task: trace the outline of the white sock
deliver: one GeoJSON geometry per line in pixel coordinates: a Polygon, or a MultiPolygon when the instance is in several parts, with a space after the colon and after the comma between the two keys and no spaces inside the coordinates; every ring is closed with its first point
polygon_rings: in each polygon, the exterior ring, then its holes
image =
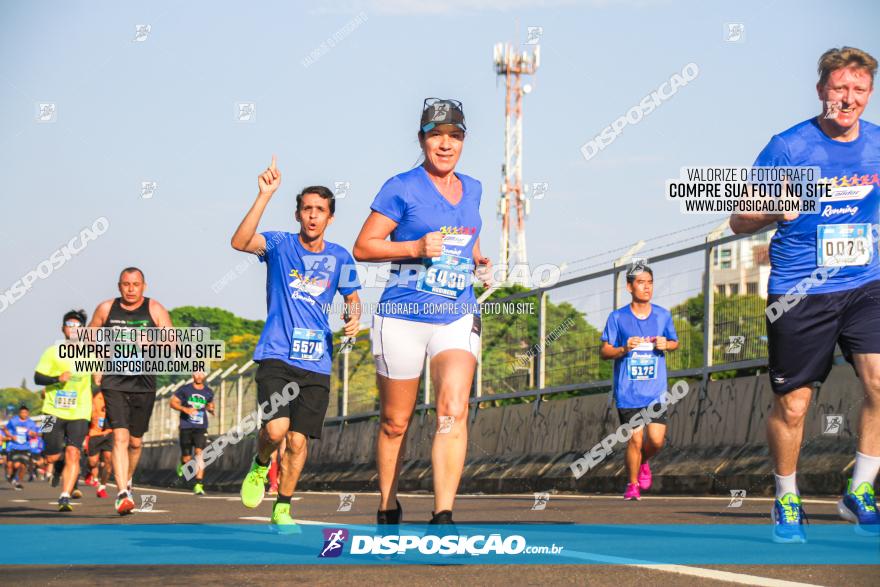
{"type": "Polygon", "coordinates": [[[855,464],[852,477],[852,488],[856,489],[861,483],[866,482],[873,486],[876,477],[880,469],[880,456],[870,456],[856,451],[855,464]]]}
{"type": "Polygon", "coordinates": [[[776,485],[776,498],[781,499],[785,494],[792,493],[796,495],[799,495],[796,482],[796,472],[795,472],[787,476],[781,476],[774,473],[776,485]]]}
{"type": "Polygon", "coordinates": [[[60,496],[60,498],[69,498],[70,496],[67,492],[63,492],[60,496]]]}

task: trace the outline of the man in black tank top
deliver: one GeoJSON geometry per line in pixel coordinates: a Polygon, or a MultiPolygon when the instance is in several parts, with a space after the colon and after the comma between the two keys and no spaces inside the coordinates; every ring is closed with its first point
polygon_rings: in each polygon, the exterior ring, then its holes
{"type": "MultiPolygon", "coordinates": [[[[131,513],[135,507],[131,491],[131,482],[141,454],[143,436],[148,428],[156,393],[156,380],[154,375],[109,375],[95,374],[95,381],[102,389],[106,406],[106,415],[109,427],[113,429],[113,441],[112,460],[115,480],[119,491],[115,504],[116,511],[121,515],[131,513]]],[[[172,327],[169,313],[160,303],[143,295],[146,285],[142,271],[134,267],[128,267],[121,272],[118,285],[120,297],[102,302],[95,310],[89,327],[125,328],[172,327]]]]}

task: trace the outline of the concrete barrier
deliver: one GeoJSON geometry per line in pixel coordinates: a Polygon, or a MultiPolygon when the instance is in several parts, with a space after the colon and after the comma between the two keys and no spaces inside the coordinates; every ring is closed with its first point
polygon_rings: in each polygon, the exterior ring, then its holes
{"type": "MultiPolygon", "coordinates": [[[[606,394],[574,398],[480,409],[469,419],[469,453],[460,491],[492,493],[546,491],[586,492],[622,492],[625,482],[622,443],[603,462],[577,480],[568,466],[620,425],[615,411],[608,409],[606,394]]],[[[772,469],[766,445],[766,420],[773,399],[767,375],[712,381],[704,394],[693,380],[688,395],[671,408],[666,447],[652,461],[655,483],[652,493],[727,494],[734,489],[744,489],[750,494],[770,494],[773,488],[772,469]]],[[[799,470],[799,484],[803,493],[828,494],[840,492],[851,469],[856,443],[856,427],[863,393],[851,367],[839,364],[816,394],[808,416],[799,470]],[[844,416],[839,435],[822,434],[826,414],[844,416]]],[[[322,439],[310,442],[308,460],[300,484],[301,489],[344,491],[377,490],[374,451],[378,422],[371,420],[325,426],[322,439]]],[[[430,451],[436,423],[433,413],[413,415],[399,487],[402,491],[431,490],[430,451]]],[[[226,449],[223,455],[206,469],[205,481],[208,488],[236,489],[247,470],[254,452],[254,435],[226,449]]],[[[180,450],[172,443],[147,447],[144,451],[137,481],[141,483],[171,484],[180,450]]]]}

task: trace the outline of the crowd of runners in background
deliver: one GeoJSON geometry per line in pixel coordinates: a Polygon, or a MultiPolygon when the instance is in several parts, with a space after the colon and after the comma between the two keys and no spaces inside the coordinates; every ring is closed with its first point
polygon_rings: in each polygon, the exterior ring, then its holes
{"type": "MultiPolygon", "coordinates": [[[[255,509],[263,500],[269,480],[277,496],[270,521],[295,532],[289,508],[312,439],[320,438],[328,404],[333,344],[327,309],[337,293],[345,299],[344,334],[354,337],[360,325],[359,282],[340,275],[355,262],[397,262],[370,330],[379,394],[377,524],[398,524],[404,518],[396,487],[426,356],[436,400],[437,429],[432,448],[434,507],[430,523],[449,525],[468,449],[468,401],[480,349],[481,326],[473,284],[488,286],[489,260],[481,252],[480,181],[455,171],[467,135],[463,107],[457,100],[430,98],[424,101],[418,134],[423,163],[389,179],[378,192],[351,252],[323,238],[337,211],[333,192],[322,186],[305,187],[296,197],[297,232],[258,231],[259,221],[282,180],[275,156],[258,178],[258,195],[230,240],[234,249],[257,255],[267,266],[267,320],[256,349],[258,401],[263,404],[295,382],[297,397],[262,420],[254,457],[240,489],[242,505],[255,509]],[[401,269],[411,264],[424,268],[417,279],[408,279],[401,269]]],[[[768,436],[777,496],[771,513],[774,541],[805,542],[804,513],[795,475],[813,383],[827,378],[838,343],[858,374],[865,390],[853,471],[838,506],[840,515],[863,532],[880,534],[873,484],[880,467],[880,260],[870,234],[880,223],[880,188],[875,186],[880,158],[880,127],[859,119],[872,93],[877,61],[865,52],[847,47],[829,50],[820,58],[817,90],[822,113],[774,136],[755,161],[758,166],[819,166],[824,178],[844,178],[843,188],[861,184],[865,190],[833,191],[822,214],[734,214],[729,223],[735,233],[750,233],[772,224],[778,229],[772,240],[768,304],[776,303],[825,266],[837,269],[779,319],[768,323],[770,381],[775,395],[768,419],[768,436]],[[837,243],[849,244],[850,255],[826,256],[825,249],[837,243]],[[839,204],[859,198],[858,208],[839,204]]],[[[112,476],[117,490],[115,509],[121,516],[135,510],[132,483],[156,396],[155,375],[77,374],[55,345],[46,349],[35,370],[34,381],[44,387],[43,420],[38,426],[24,406],[5,424],[3,456],[7,477],[15,490],[40,477],[61,486],[58,510],[70,511],[81,471],[102,499],[112,476]]],[[[631,423],[667,393],[666,354],[678,348],[677,335],[669,311],[653,303],[654,273],[646,264],[636,264],[626,275],[631,302],[608,315],[602,337],[601,358],[614,362],[614,395],[621,424],[631,423]]],[[[144,297],[145,281],[142,270],[129,266],[118,276],[119,297],[98,304],[88,327],[171,327],[170,315],[156,300],[144,297]]],[[[180,458],[178,474],[205,449],[208,417],[214,412],[213,395],[202,373],[194,373],[192,382],[176,391],[170,406],[180,412],[180,458]]],[[[666,414],[645,422],[640,419],[626,449],[625,500],[637,501],[653,484],[649,461],[665,444],[666,414]]],[[[82,310],[65,313],[61,329],[65,339],[88,322],[82,310]]],[[[202,467],[198,467],[191,490],[205,494],[202,467]]]]}

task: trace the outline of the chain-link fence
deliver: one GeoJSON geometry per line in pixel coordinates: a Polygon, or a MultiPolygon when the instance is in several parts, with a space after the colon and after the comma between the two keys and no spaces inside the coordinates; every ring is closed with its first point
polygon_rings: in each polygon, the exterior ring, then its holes
{"type": "MultiPolygon", "coordinates": [[[[564,280],[550,287],[531,290],[496,299],[491,296],[483,306],[482,352],[471,397],[474,405],[505,399],[539,400],[553,394],[610,390],[613,362],[600,359],[601,335],[610,312],[631,302],[624,277],[637,256],[619,259],[603,270],[564,280]]],[[[739,369],[752,369],[766,366],[767,340],[765,328],[766,280],[769,269],[766,252],[770,229],[754,235],[732,235],[642,259],[654,270],[654,303],[671,310],[680,345],[667,359],[669,377],[698,377],[705,383],[713,372],[720,378],[739,369]]],[[[360,334],[353,345],[335,345],[328,423],[377,416],[378,394],[368,332],[360,334]]],[[[206,381],[215,393],[215,414],[210,420],[209,434],[221,434],[233,427],[257,406],[254,362],[250,361],[212,373],[206,381]]],[[[186,380],[160,388],[147,440],[176,438],[180,414],[170,408],[170,397],[186,380]]],[[[432,409],[430,374],[426,367],[421,386],[417,410],[432,409]]]]}

